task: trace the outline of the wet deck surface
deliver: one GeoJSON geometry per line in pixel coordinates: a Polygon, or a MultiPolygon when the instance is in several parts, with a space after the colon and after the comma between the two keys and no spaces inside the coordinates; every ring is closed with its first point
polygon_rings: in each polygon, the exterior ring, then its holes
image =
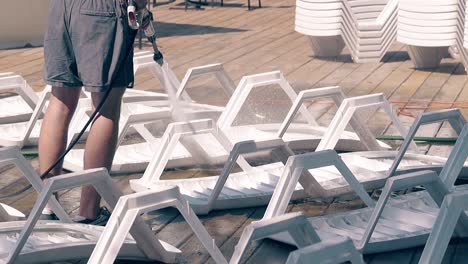
{"type": "MultiPolygon", "coordinates": [[[[225,1],[225,7],[207,7],[203,10],[190,9],[186,12],[180,2],[159,6],[155,11],[161,49],[178,77],[182,78],[188,68],[217,62],[223,63],[226,70],[236,83],[245,75],[275,70],[281,70],[296,91],[315,87],[340,86],[348,96],[382,93],[392,102],[414,100],[425,100],[424,104],[417,106],[439,107],[438,102],[460,102],[468,100],[468,77],[458,60],[446,58],[439,68],[428,71],[415,70],[403,45],[395,43],[380,63],[354,64],[346,50],[337,58],[319,59],[313,57],[306,37],[294,31],[294,0],[273,0],[263,2],[264,8],[247,11],[246,1],[225,1]]],[[[213,263],[209,256],[180,215],[174,210],[164,210],[148,217],[158,237],[180,248],[189,263],[213,263]]],[[[263,216],[265,207],[212,212],[201,219],[223,253],[229,259],[244,227],[263,216]]],[[[39,92],[45,85],[42,79],[43,48],[0,50],[0,72],[14,72],[21,75],[39,92]]],[[[364,207],[360,200],[339,201],[305,201],[291,204],[287,211],[305,211],[310,217],[364,207]]],[[[250,263],[283,263],[291,248],[271,241],[265,241],[252,245],[244,261],[250,263]]],[[[190,88],[192,97],[202,103],[214,103],[222,105],[226,102],[213,79],[197,80],[190,88]]],[[[417,263],[422,248],[413,248],[396,252],[365,256],[369,263],[417,263]]],[[[24,186],[25,182],[18,173],[10,168],[1,168],[0,193],[10,193],[24,186]]],[[[375,135],[394,135],[395,131],[381,111],[371,111],[368,123],[375,135]]],[[[468,242],[456,240],[451,243],[445,257],[446,263],[467,263],[468,242]]],[[[2,201],[26,213],[30,211],[37,195],[30,189],[21,195],[2,201]]],[[[159,82],[147,71],[140,71],[136,78],[136,89],[160,90],[159,82]]],[[[456,136],[446,123],[423,127],[418,135],[445,137],[456,136]]],[[[73,214],[77,211],[80,189],[73,189],[62,193],[60,199],[66,210],[73,214]]],[[[328,125],[336,110],[328,101],[314,114],[321,124],[328,125]]],[[[447,156],[451,148],[447,145],[418,144],[424,153],[447,156]]],[[[194,169],[166,172],[164,177],[174,178],[203,176],[207,170],[194,169]]],[[[114,176],[115,180],[126,193],[132,192],[128,184],[129,179],[139,178],[142,174],[114,176]]],[[[284,101],[279,101],[259,108],[259,118],[271,108],[282,109],[288,106],[278,107],[284,101]]],[[[401,115],[401,119],[407,127],[414,118],[401,115]]],[[[417,114],[421,109],[406,109],[408,113],[417,114]]],[[[31,156],[31,161],[37,169],[37,157],[31,156]]],[[[468,118],[468,109],[463,109],[464,116],[468,118]]],[[[143,50],[149,50],[149,45],[144,43],[143,50]]],[[[220,168],[213,168],[209,173],[217,172],[220,168]]],[[[262,90],[256,98],[262,98],[262,90]]],[[[388,142],[397,145],[402,142],[388,142]]]]}

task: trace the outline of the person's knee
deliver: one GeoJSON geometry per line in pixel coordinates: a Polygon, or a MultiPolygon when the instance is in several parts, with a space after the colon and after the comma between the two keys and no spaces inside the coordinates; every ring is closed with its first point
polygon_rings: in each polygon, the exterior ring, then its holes
{"type": "MultiPolygon", "coordinates": [[[[120,116],[120,111],[121,107],[122,97],[125,91],[125,88],[112,88],[112,90],[106,99],[102,107],[100,108],[99,113],[102,116],[106,118],[114,121],[118,121],[120,116]]],[[[105,96],[105,92],[101,92],[99,93],[92,93],[93,108],[94,106],[95,110],[101,103],[105,96]]]]}
{"type": "Polygon", "coordinates": [[[60,87],[52,87],[52,95],[50,101],[49,107],[53,108],[57,112],[71,117],[76,109],[80,95],[81,91],[81,87],[71,87],[73,88],[67,87],[68,88],[60,87]]]}

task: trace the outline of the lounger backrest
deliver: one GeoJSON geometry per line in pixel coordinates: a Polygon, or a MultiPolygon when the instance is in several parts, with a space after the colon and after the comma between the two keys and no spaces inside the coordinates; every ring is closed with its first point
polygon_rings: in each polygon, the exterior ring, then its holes
{"type": "MultiPolygon", "coordinates": [[[[376,107],[382,107],[387,115],[389,116],[392,122],[403,137],[406,137],[407,131],[404,127],[399,119],[396,115],[391,106],[382,93],[353,97],[344,99],[327,129],[316,150],[317,151],[328,149],[333,149],[336,145],[341,135],[344,131],[346,127],[350,122],[363,143],[367,145],[370,150],[379,150],[381,149],[369,130],[362,128],[367,125],[361,119],[359,115],[355,118],[353,118],[358,109],[362,109],[376,107]]],[[[410,143],[414,149],[417,149],[416,145],[411,140],[410,143]]]]}
{"type": "MultiPolygon", "coordinates": [[[[336,87],[329,87],[305,90],[306,91],[301,91],[298,95],[280,128],[278,134],[279,137],[282,137],[286,132],[288,127],[291,123],[298,110],[299,110],[305,100],[309,99],[324,98],[330,97],[334,102],[337,107],[341,107],[342,104],[345,100],[345,96],[340,87],[334,86],[336,87]]],[[[349,122],[352,127],[368,150],[376,150],[381,149],[379,145],[369,128],[363,123],[359,115],[357,116],[352,116],[349,122]]],[[[339,137],[341,135],[340,131],[334,134],[339,137]]],[[[324,134],[324,139],[328,135],[324,134]]]]}
{"type": "MultiPolygon", "coordinates": [[[[270,85],[278,85],[285,93],[292,103],[297,98],[297,94],[284,77],[282,73],[278,71],[271,72],[247,76],[244,76],[239,83],[227,105],[225,110],[218,119],[218,126],[222,129],[227,129],[231,127],[242,108],[242,107],[246,102],[249,95],[253,89],[270,85]]],[[[313,117],[304,106],[301,106],[299,110],[310,125],[317,125],[317,123],[313,117]]]]}
{"type": "Polygon", "coordinates": [[[450,189],[463,167],[464,160],[466,160],[466,155],[464,150],[455,152],[453,151],[461,149],[464,144],[466,147],[466,135],[462,134],[462,130],[466,130],[466,121],[461,112],[457,109],[451,109],[449,110],[445,110],[423,113],[418,116],[413,123],[393,163],[388,172],[389,177],[394,175],[409,146],[416,134],[416,133],[421,125],[444,121],[448,121],[451,126],[459,136],[449,158],[448,159],[441,176],[444,182],[450,189]]]}

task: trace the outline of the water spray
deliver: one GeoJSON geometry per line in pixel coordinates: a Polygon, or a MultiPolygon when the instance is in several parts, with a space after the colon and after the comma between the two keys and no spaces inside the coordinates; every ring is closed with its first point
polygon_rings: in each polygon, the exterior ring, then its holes
{"type": "Polygon", "coordinates": [[[169,100],[171,104],[173,116],[176,121],[186,121],[185,118],[184,112],[180,104],[176,94],[175,90],[171,89],[172,84],[169,78],[170,71],[168,63],[164,59],[162,54],[159,50],[156,41],[156,34],[153,23],[154,19],[152,12],[145,8],[141,9],[137,11],[136,4],[134,0],[129,0],[127,11],[128,17],[128,21],[131,28],[135,30],[143,29],[144,33],[148,40],[152,44],[153,52],[154,52],[153,59],[157,64],[161,66],[162,73],[163,77],[163,87],[165,87],[169,100]]]}

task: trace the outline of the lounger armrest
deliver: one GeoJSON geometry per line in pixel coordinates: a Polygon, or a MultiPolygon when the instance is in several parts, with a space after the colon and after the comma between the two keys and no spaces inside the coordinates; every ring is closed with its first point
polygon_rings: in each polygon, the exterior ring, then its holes
{"type": "Polygon", "coordinates": [[[298,250],[291,252],[285,264],[294,264],[305,263],[313,259],[313,263],[342,263],[349,262],[353,264],[365,264],[362,255],[355,247],[351,239],[338,237],[334,239],[328,239],[322,242],[316,243],[307,247],[298,249],[298,250]]]}
{"type": "Polygon", "coordinates": [[[444,197],[450,192],[442,182],[436,172],[428,170],[425,170],[396,176],[388,179],[385,185],[369,220],[369,223],[363,236],[363,238],[360,242],[358,249],[364,249],[370,239],[380,217],[385,207],[392,192],[399,190],[411,188],[412,187],[421,185],[425,187],[436,203],[440,206],[444,197]]]}
{"type": "MultiPolygon", "coordinates": [[[[394,112],[391,106],[382,93],[368,95],[353,97],[344,99],[327,130],[325,133],[316,150],[333,149],[336,145],[341,135],[344,131],[348,123],[352,124],[353,128],[362,142],[366,145],[369,150],[380,150],[381,148],[375,138],[370,131],[358,118],[353,118],[357,110],[360,109],[375,107],[382,107],[390,118],[392,122],[397,128],[400,134],[404,137],[408,133],[394,112]]],[[[415,143],[412,147],[416,148],[415,143]]]]}
{"type": "Polygon", "coordinates": [[[448,121],[459,136],[466,122],[460,110],[456,109],[448,109],[450,110],[445,110],[430,112],[423,113],[419,114],[413,123],[391,167],[388,172],[388,176],[393,176],[411,143],[412,143],[417,131],[421,125],[444,121],[448,121]]]}
{"type": "Polygon", "coordinates": [[[285,232],[287,232],[299,248],[305,247],[315,243],[320,242],[320,238],[308,221],[306,216],[301,212],[294,213],[289,213],[269,219],[264,219],[253,222],[246,227],[245,227],[238,243],[236,246],[230,262],[232,264],[240,263],[245,251],[251,242],[258,240],[267,238],[285,232]]]}

